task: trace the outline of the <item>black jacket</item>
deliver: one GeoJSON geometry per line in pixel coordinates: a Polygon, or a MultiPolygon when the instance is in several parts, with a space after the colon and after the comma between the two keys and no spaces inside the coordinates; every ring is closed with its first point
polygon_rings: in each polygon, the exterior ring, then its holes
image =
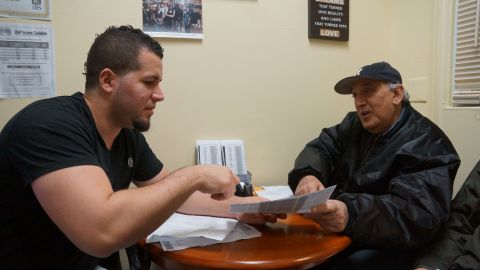
{"type": "Polygon", "coordinates": [[[433,123],[411,107],[407,101],[402,117],[390,131],[383,135],[373,135],[363,128],[356,112],[350,112],[340,124],[323,130],[318,138],[309,143],[296,159],[294,168],[289,175],[289,186],[295,191],[300,179],[306,175],[315,175],[325,186],[338,185],[332,198],[343,201],[348,208],[349,220],[344,233],[357,242],[381,248],[393,248],[397,249],[419,247],[429,242],[440,226],[446,222],[451,200],[453,182],[460,163],[459,157],[447,136],[433,123]]]}
{"type": "Polygon", "coordinates": [[[424,256],[418,260],[417,265],[431,268],[444,270],[449,269],[480,269],[480,160],[471,172],[453,201],[449,219],[447,224],[436,237],[434,242],[426,248],[426,252],[424,256]]]}

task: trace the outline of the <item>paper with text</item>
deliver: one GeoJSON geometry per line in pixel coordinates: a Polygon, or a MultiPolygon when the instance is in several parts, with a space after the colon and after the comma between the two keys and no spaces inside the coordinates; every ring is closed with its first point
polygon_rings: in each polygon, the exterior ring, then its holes
{"type": "Polygon", "coordinates": [[[197,164],[206,165],[210,165],[214,164],[227,166],[237,175],[247,175],[247,167],[245,153],[245,149],[244,144],[242,140],[199,140],[196,142],[197,154],[197,164]]]}
{"type": "Polygon", "coordinates": [[[215,140],[201,140],[196,142],[197,152],[197,164],[208,165],[224,165],[222,154],[222,150],[221,141],[215,140]]]}
{"type": "Polygon", "coordinates": [[[246,162],[244,145],[242,140],[223,140],[222,144],[224,152],[225,161],[225,165],[234,171],[236,175],[243,175],[247,174],[247,169],[246,162]]]}
{"type": "Polygon", "coordinates": [[[309,194],[282,199],[262,202],[257,203],[239,204],[230,204],[230,213],[296,213],[303,213],[310,212],[310,209],[317,205],[324,203],[328,200],[335,189],[336,185],[335,185],[316,192],[313,192],[309,194]]]}
{"type": "Polygon", "coordinates": [[[47,24],[28,24],[6,23],[1,22],[0,25],[0,99],[7,98],[40,97],[50,97],[55,95],[54,42],[54,35],[52,26],[47,24]]]}

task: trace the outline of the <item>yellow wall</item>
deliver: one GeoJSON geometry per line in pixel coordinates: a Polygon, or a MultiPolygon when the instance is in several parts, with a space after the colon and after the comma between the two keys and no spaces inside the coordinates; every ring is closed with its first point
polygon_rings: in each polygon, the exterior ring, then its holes
{"type": "MultiPolygon", "coordinates": [[[[194,146],[197,139],[243,139],[246,147],[247,162],[255,184],[285,184],[295,158],[306,142],[317,136],[322,128],[338,123],[353,106],[351,97],[334,94],[333,86],[339,79],[354,74],[362,65],[385,59],[401,71],[406,86],[415,100],[423,100],[412,104],[420,111],[441,125],[452,138],[466,165],[474,164],[479,153],[465,154],[472,149],[465,139],[473,142],[473,137],[462,137],[461,129],[473,127],[467,121],[459,128],[457,119],[444,110],[436,86],[438,77],[437,31],[446,31],[437,27],[439,3],[451,2],[446,0],[350,0],[350,42],[341,42],[307,39],[307,1],[292,0],[203,0],[204,40],[158,39],[165,48],[164,87],[167,99],[158,106],[150,130],[146,135],[153,149],[170,170],[194,163],[194,146]]],[[[114,1],[70,0],[52,2],[52,25],[55,31],[57,95],[67,95],[83,90],[83,65],[89,47],[96,33],[102,32],[107,25],[131,24],[141,28],[141,1],[114,1]]],[[[4,125],[11,116],[32,99],[0,100],[0,126],[4,125]]],[[[34,23],[32,21],[2,18],[2,22],[34,23]]],[[[478,135],[478,120],[471,117],[476,129],[478,135]]],[[[465,169],[462,164],[462,171],[469,171],[471,166],[465,169]]]]}

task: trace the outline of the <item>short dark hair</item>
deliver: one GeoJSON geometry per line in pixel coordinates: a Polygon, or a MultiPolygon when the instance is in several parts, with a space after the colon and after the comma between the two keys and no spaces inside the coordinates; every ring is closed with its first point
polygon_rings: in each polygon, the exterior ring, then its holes
{"type": "Polygon", "coordinates": [[[98,86],[98,78],[100,73],[104,68],[108,68],[118,74],[123,75],[130,71],[139,69],[138,56],[141,49],[146,49],[156,54],[161,59],[163,59],[163,49],[159,43],[139,29],[134,28],[130,25],[118,26],[120,27],[110,26],[102,34],[97,35],[88,53],[87,60],[84,65],[84,74],[86,77],[85,89],[90,89],[98,86]]]}

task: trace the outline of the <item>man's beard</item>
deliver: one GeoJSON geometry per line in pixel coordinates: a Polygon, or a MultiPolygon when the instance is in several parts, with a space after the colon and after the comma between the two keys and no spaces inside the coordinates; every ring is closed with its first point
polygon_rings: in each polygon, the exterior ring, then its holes
{"type": "Polygon", "coordinates": [[[134,120],[133,123],[133,128],[138,131],[140,132],[144,132],[149,130],[150,125],[150,121],[148,120],[144,121],[134,120]]]}

